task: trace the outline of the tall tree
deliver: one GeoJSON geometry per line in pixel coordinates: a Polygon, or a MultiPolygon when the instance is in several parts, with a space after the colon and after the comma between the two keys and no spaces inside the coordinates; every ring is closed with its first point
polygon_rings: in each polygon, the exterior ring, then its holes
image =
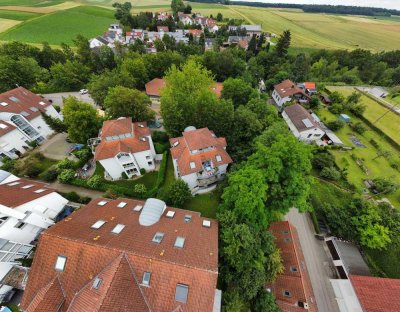
{"type": "Polygon", "coordinates": [[[101,118],[99,117],[95,108],[89,104],[81,101],[74,97],[68,97],[64,102],[63,110],[64,122],[67,126],[68,130],[68,136],[73,142],[86,144],[88,139],[90,138],[97,137],[99,129],[101,125],[101,118]]]}
{"type": "Polygon", "coordinates": [[[110,88],[106,97],[104,101],[104,106],[106,110],[107,115],[112,118],[127,117],[132,117],[132,121],[146,121],[153,118],[155,113],[150,109],[151,102],[148,96],[138,90],[124,87],[120,86],[115,86],[117,87],[110,88]]]}
{"type": "Polygon", "coordinates": [[[285,30],[281,36],[279,38],[275,48],[275,51],[278,56],[279,57],[283,57],[287,55],[291,42],[291,33],[289,30],[285,30]]]}
{"type": "Polygon", "coordinates": [[[145,85],[149,80],[149,79],[146,67],[143,59],[139,56],[138,57],[132,58],[126,58],[122,63],[120,67],[120,72],[122,76],[129,77],[132,82],[133,80],[134,86],[138,89],[139,89],[143,90],[145,85]]]}
{"type": "Polygon", "coordinates": [[[49,83],[53,89],[60,92],[63,91],[76,91],[84,87],[84,85],[88,82],[91,72],[90,68],[82,64],[77,61],[68,61],[64,64],[60,63],[55,64],[50,68],[50,72],[52,77],[49,83]]]}
{"type": "Polygon", "coordinates": [[[255,96],[256,94],[255,90],[251,87],[252,86],[240,78],[229,78],[223,82],[223,86],[222,93],[221,91],[222,98],[232,100],[235,107],[246,104],[250,99],[250,98],[255,96]]]}

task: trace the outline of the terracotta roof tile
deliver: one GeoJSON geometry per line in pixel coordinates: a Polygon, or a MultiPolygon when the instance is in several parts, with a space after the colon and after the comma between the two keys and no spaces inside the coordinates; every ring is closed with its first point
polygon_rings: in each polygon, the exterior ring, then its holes
{"type": "Polygon", "coordinates": [[[383,278],[364,276],[350,275],[350,280],[364,312],[387,312],[400,311],[400,279],[395,279],[383,278]]]}
{"type": "Polygon", "coordinates": [[[34,298],[30,304],[26,309],[26,312],[37,311],[57,311],[57,310],[65,300],[65,295],[60,281],[58,277],[59,276],[55,276],[49,283],[39,290],[34,298]]]}
{"type": "Polygon", "coordinates": [[[303,90],[298,87],[290,80],[284,80],[284,81],[278,84],[274,85],[274,89],[277,91],[281,98],[288,97],[290,97],[296,94],[301,94],[306,97],[308,97],[308,96],[303,90]]]}
{"type": "Polygon", "coordinates": [[[304,85],[305,89],[316,89],[316,85],[315,82],[304,82],[304,85]]]}
{"type": "Polygon", "coordinates": [[[287,221],[271,223],[269,231],[276,237],[276,242],[277,246],[280,250],[284,266],[284,272],[280,274],[274,284],[268,286],[272,291],[276,298],[278,304],[283,312],[300,311],[305,311],[297,305],[299,301],[308,303],[308,311],[313,312],[317,311],[312,288],[300,243],[296,229],[287,221]],[[284,295],[285,291],[289,291],[291,295],[287,296],[284,295]]]}
{"type": "Polygon", "coordinates": [[[217,138],[214,133],[207,128],[203,128],[184,132],[183,133],[183,137],[175,138],[170,139],[171,149],[170,149],[172,157],[176,160],[179,169],[179,173],[183,176],[189,174],[203,171],[202,163],[211,160],[215,166],[217,166],[232,163],[232,159],[226,151],[225,148],[227,144],[225,138],[217,138]],[[209,148],[209,147],[213,147],[213,149],[199,152],[193,155],[191,151],[209,148]],[[221,161],[217,161],[217,156],[221,157],[221,161]],[[189,164],[194,163],[194,168],[189,164]],[[175,146],[176,141],[180,143],[175,146]]]}
{"type": "Polygon", "coordinates": [[[1,120],[0,121],[0,137],[16,129],[16,127],[12,124],[8,122],[1,120]]]}
{"type": "Polygon", "coordinates": [[[101,142],[96,147],[94,159],[97,161],[114,157],[122,152],[127,153],[135,153],[150,150],[150,144],[149,139],[145,136],[150,136],[150,130],[147,126],[147,122],[142,122],[132,123],[131,117],[125,119],[104,121],[102,129],[100,133],[101,142]],[[132,137],[117,139],[111,141],[107,141],[106,137],[126,134],[128,133],[132,134],[132,137]]]}
{"type": "Polygon", "coordinates": [[[304,107],[299,104],[295,104],[285,108],[284,111],[290,119],[296,128],[299,132],[310,129],[311,128],[320,128],[320,126],[316,123],[314,119],[311,115],[304,107]],[[311,127],[306,126],[306,124],[302,121],[307,119],[310,121],[311,127]]]}
{"type": "Polygon", "coordinates": [[[0,94],[0,103],[7,103],[6,107],[0,104],[0,112],[8,112],[12,113],[21,114],[23,111],[30,115],[23,116],[28,120],[31,120],[41,115],[40,111],[49,106],[51,104],[46,100],[37,95],[22,87],[19,87],[0,94]],[[33,111],[29,108],[33,107],[37,109],[37,111],[33,111]]]}
{"type": "Polygon", "coordinates": [[[218,273],[218,223],[211,219],[211,228],[202,227],[203,218],[197,213],[168,207],[157,223],[151,226],[141,226],[138,221],[140,213],[132,210],[138,205],[144,205],[143,201],[127,199],[110,200],[104,207],[96,205],[101,199],[97,199],[79,210],[63,221],[58,223],[42,234],[37,249],[21,306],[27,308],[42,289],[47,285],[49,280],[58,275],[64,289],[66,300],[62,310],[66,312],[70,305],[75,308],[69,311],[76,311],[75,304],[87,300],[91,307],[98,303],[96,298],[102,301],[101,309],[93,308],[84,311],[132,311],[129,300],[135,302],[135,311],[148,311],[142,302],[147,302],[152,311],[171,311],[178,307],[180,303],[175,301],[175,290],[178,283],[188,285],[189,289],[187,303],[182,305],[185,311],[212,311],[214,296],[218,273]],[[67,257],[64,272],[57,272],[54,267],[58,254],[67,257]],[[98,296],[90,288],[97,276],[102,277],[104,286],[108,285],[107,290],[100,287],[98,296]],[[150,287],[140,286],[144,272],[151,272],[150,287]],[[174,243],[177,236],[185,237],[185,244],[183,249],[174,248],[174,243]],[[153,243],[152,238],[156,232],[163,232],[165,236],[160,244],[153,243]],[[119,235],[110,232],[117,224],[123,224],[126,226],[119,235]],[[107,221],[102,227],[96,230],[90,227],[99,219],[107,221]],[[184,217],[187,213],[193,217],[189,223],[184,223],[184,217]],[[170,210],[176,211],[173,218],[166,217],[166,212],[170,210]],[[120,209],[117,205],[122,201],[128,204],[120,209]],[[73,303],[74,297],[77,303],[73,303]]]}
{"type": "Polygon", "coordinates": [[[41,182],[28,180],[24,179],[18,179],[20,180],[13,181],[9,183],[0,185],[0,204],[7,206],[7,207],[14,208],[49,194],[56,191],[53,189],[49,188],[47,184],[41,182]],[[38,189],[39,190],[45,190],[42,192],[37,193],[38,189]]]}
{"type": "Polygon", "coordinates": [[[156,78],[150,81],[151,82],[146,83],[145,87],[146,91],[146,94],[150,96],[155,96],[159,97],[161,89],[165,87],[166,86],[166,82],[164,79],[156,78]]]}

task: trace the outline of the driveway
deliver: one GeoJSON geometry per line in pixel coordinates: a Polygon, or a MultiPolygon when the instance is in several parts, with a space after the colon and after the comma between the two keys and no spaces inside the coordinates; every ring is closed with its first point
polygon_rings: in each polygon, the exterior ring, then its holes
{"type": "Polygon", "coordinates": [[[62,109],[63,103],[63,98],[68,98],[66,97],[73,96],[77,98],[77,99],[88,103],[93,105],[93,106],[97,108],[95,104],[93,99],[91,98],[89,94],[86,94],[82,95],[78,92],[63,92],[61,93],[43,94],[44,98],[48,100],[52,100],[54,105],[59,105],[62,109]]]}
{"type": "Polygon", "coordinates": [[[67,134],[65,133],[58,133],[49,139],[45,141],[41,146],[40,144],[39,150],[45,157],[56,160],[62,160],[66,158],[73,160],[76,158],[68,154],[69,151],[73,144],[66,142],[67,134]]]}
{"type": "Polygon", "coordinates": [[[87,189],[82,187],[79,187],[71,185],[63,184],[57,181],[56,182],[50,183],[49,186],[57,191],[64,193],[72,192],[76,192],[78,195],[83,196],[89,197],[92,199],[103,197],[104,193],[99,191],[87,189]]]}
{"type": "Polygon", "coordinates": [[[335,295],[329,279],[335,278],[335,274],[330,265],[330,260],[326,252],[324,241],[317,240],[314,236],[315,232],[311,220],[307,214],[300,214],[297,209],[292,208],[286,216],[286,220],[290,221],[297,229],[306,264],[309,274],[314,294],[318,309],[321,312],[339,312],[338,306],[335,299],[335,295]]]}

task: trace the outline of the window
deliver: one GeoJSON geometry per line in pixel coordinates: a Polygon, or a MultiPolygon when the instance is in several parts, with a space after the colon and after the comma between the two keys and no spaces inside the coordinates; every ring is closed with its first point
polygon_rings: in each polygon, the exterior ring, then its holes
{"type": "Polygon", "coordinates": [[[91,227],[93,229],[98,229],[102,227],[106,222],[107,221],[99,220],[98,221],[94,223],[91,227]]]}
{"type": "Polygon", "coordinates": [[[35,107],[30,107],[30,109],[32,112],[36,112],[39,110],[35,107]]]}
{"type": "Polygon", "coordinates": [[[143,275],[142,281],[142,285],[148,286],[150,285],[151,273],[149,272],[144,272],[143,275]]]}
{"type": "Polygon", "coordinates": [[[146,156],[147,161],[148,160],[151,159],[151,156],[146,156]]]}
{"type": "Polygon", "coordinates": [[[14,102],[19,102],[19,99],[17,97],[13,96],[9,97],[10,100],[14,102]]]}
{"type": "Polygon", "coordinates": [[[97,276],[93,282],[92,287],[95,289],[99,289],[100,286],[102,282],[102,279],[98,277],[97,276]]]}
{"type": "Polygon", "coordinates": [[[122,233],[120,232],[124,229],[125,225],[121,224],[117,224],[113,229],[111,232],[115,234],[117,234],[122,233]]]}
{"type": "Polygon", "coordinates": [[[217,162],[221,162],[222,160],[222,159],[220,155],[216,155],[216,158],[217,162]]]}
{"type": "Polygon", "coordinates": [[[310,134],[306,137],[309,138],[313,135],[311,134],[310,134]]]}
{"type": "Polygon", "coordinates": [[[37,193],[41,193],[47,190],[43,189],[39,189],[33,192],[37,193]]]}
{"type": "Polygon", "coordinates": [[[291,297],[292,295],[290,291],[286,290],[283,292],[283,295],[286,297],[291,297]]]}
{"type": "Polygon", "coordinates": [[[4,102],[1,102],[0,105],[4,107],[9,105],[7,104],[9,103],[4,102]]]}
{"type": "Polygon", "coordinates": [[[175,214],[175,211],[170,210],[166,213],[166,217],[171,218],[173,218],[175,214]]]}
{"type": "Polygon", "coordinates": [[[285,234],[289,234],[289,231],[287,230],[283,230],[282,233],[285,234]]]}
{"type": "Polygon", "coordinates": [[[196,166],[195,162],[190,162],[190,167],[191,169],[195,169],[196,167],[196,166]]]}
{"type": "Polygon", "coordinates": [[[290,242],[292,240],[289,238],[284,238],[285,243],[286,242],[290,242]]]}
{"type": "Polygon", "coordinates": [[[138,205],[134,207],[133,210],[134,211],[138,212],[142,210],[141,209],[144,207],[142,205],[138,205]]]}
{"type": "Polygon", "coordinates": [[[20,182],[13,182],[6,185],[10,186],[14,186],[20,184],[20,182]]]}
{"type": "Polygon", "coordinates": [[[186,285],[181,284],[177,284],[176,289],[176,291],[175,300],[182,303],[186,303],[187,302],[188,290],[188,286],[186,285]]]}
{"type": "Polygon", "coordinates": [[[297,267],[291,266],[290,269],[290,271],[295,273],[299,271],[298,270],[297,267]]]}
{"type": "Polygon", "coordinates": [[[149,166],[153,165],[152,161],[149,161],[148,164],[149,166]]]}
{"type": "Polygon", "coordinates": [[[5,216],[6,217],[1,217],[0,220],[0,225],[4,223],[8,220],[9,217],[5,216]]]}
{"type": "Polygon", "coordinates": [[[120,202],[117,206],[118,208],[122,208],[126,206],[127,203],[125,202],[120,202]]]}
{"type": "Polygon", "coordinates": [[[58,256],[56,261],[55,268],[58,271],[64,271],[65,266],[67,259],[67,257],[63,256],[58,256]]]}
{"type": "Polygon", "coordinates": [[[0,128],[2,129],[6,129],[8,126],[2,123],[0,123],[0,128]]]}
{"type": "Polygon", "coordinates": [[[29,116],[29,113],[25,112],[27,111],[23,111],[22,110],[21,115],[25,117],[29,116]]]}
{"type": "Polygon", "coordinates": [[[19,221],[21,222],[19,222],[13,227],[20,229],[22,229],[26,224],[26,223],[19,221]]]}
{"type": "Polygon", "coordinates": [[[98,202],[97,205],[99,206],[103,206],[107,204],[109,202],[107,201],[103,201],[105,200],[98,202]]]}
{"type": "Polygon", "coordinates": [[[184,221],[185,223],[189,223],[191,221],[192,217],[191,215],[185,215],[184,217],[184,221]]]}
{"type": "Polygon", "coordinates": [[[211,226],[211,221],[209,220],[203,220],[202,225],[203,227],[210,228],[211,226]]]}
{"type": "Polygon", "coordinates": [[[160,232],[156,232],[156,233],[153,238],[152,241],[153,242],[159,244],[162,242],[164,235],[164,233],[160,232]]]}
{"type": "Polygon", "coordinates": [[[28,189],[34,186],[33,184],[28,184],[30,185],[26,185],[21,188],[23,189],[28,189]]]}
{"type": "Polygon", "coordinates": [[[175,247],[179,248],[183,248],[184,247],[185,239],[186,238],[178,236],[175,241],[174,246],[175,247]]]}

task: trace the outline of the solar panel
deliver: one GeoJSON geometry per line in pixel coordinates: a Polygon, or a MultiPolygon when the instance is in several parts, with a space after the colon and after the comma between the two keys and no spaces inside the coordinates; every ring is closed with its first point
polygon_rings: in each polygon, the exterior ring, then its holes
{"type": "Polygon", "coordinates": [[[302,121],[304,125],[308,128],[312,128],[313,126],[312,122],[307,118],[308,119],[303,119],[302,121]]]}

